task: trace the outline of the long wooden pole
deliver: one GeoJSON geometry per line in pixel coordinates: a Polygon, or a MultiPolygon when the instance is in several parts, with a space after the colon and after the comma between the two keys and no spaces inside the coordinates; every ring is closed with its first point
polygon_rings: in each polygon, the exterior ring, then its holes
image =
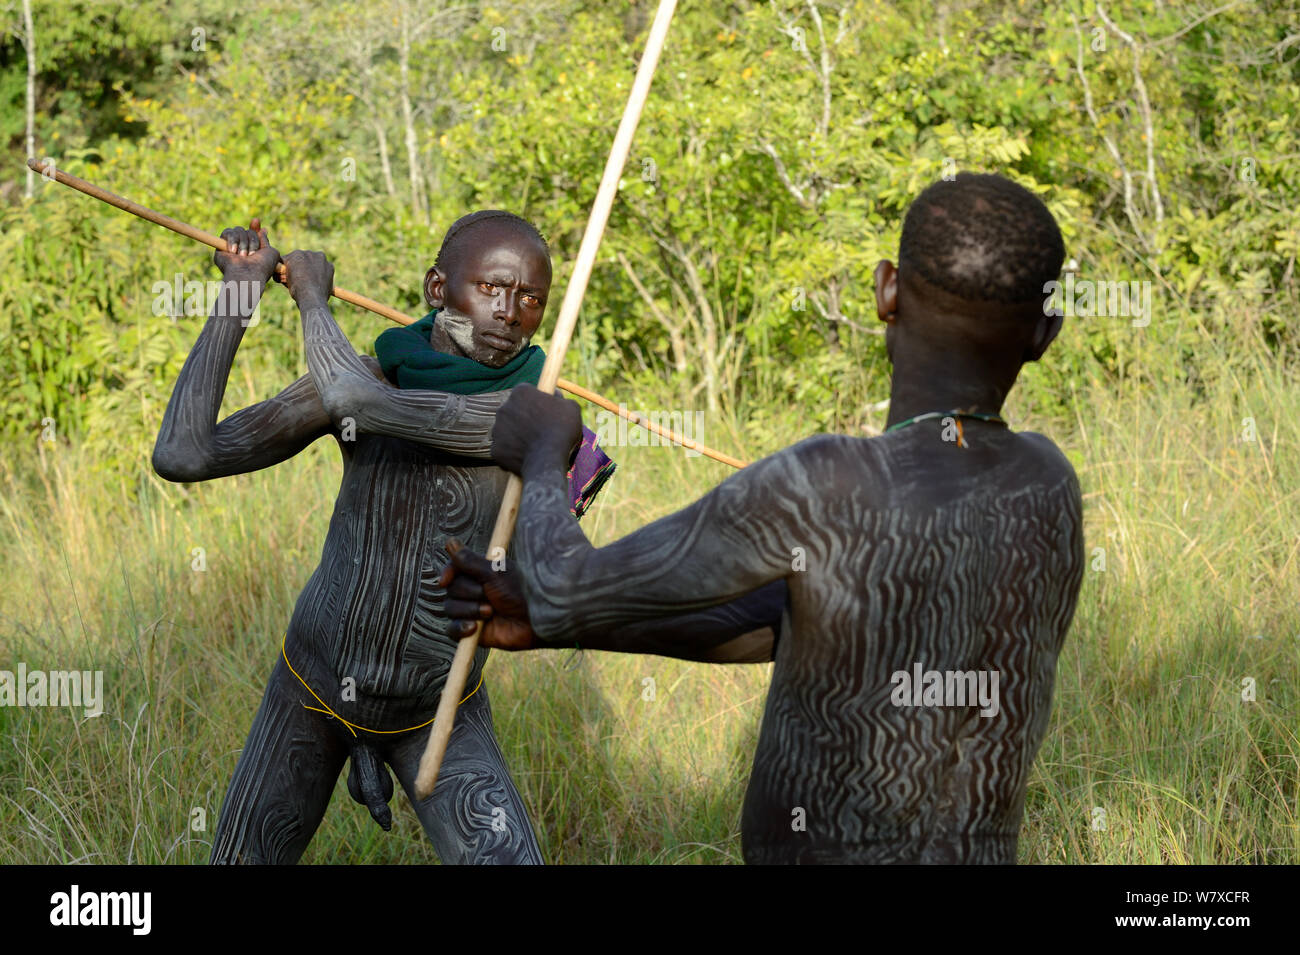
{"type": "Polygon", "coordinates": [[[686,448],[706,455],[718,461],[739,469],[746,467],[748,463],[699,444],[657,424],[639,413],[617,405],[603,396],[563,379],[558,379],[556,383],[558,388],[627,419],[630,423],[644,428],[686,448]]]}
{"type": "MultiPolygon", "coordinates": [[[[607,162],[562,304],[538,386],[544,392],[553,393],[572,334],[623,170],[676,5],[676,0],[661,0],[607,162]]],[[[460,640],[440,700],[416,780],[416,796],[425,799],[433,792],[453,726],[455,715],[478,644],[481,623],[476,625],[473,634],[460,640]]],[[[511,474],[490,542],[490,554],[502,554],[512,538],[522,492],[522,480],[511,474]]]]}
{"type": "MultiPolygon", "coordinates": [[[[175,219],[103,189],[85,180],[60,170],[51,162],[43,162],[30,157],[26,162],[30,169],[73,189],[155,224],[223,252],[228,251],[226,242],[218,236],[175,219]]],[[[674,443],[736,468],[743,468],[746,463],[660,426],[598,394],[565,379],[556,379],[555,387],[595,404],[659,435],[674,443]]],[[[402,325],[412,325],[417,319],[373,299],[339,286],[334,286],[331,293],[334,297],[382,316],[402,325]]],[[[277,263],[276,274],[281,276],[286,269],[282,263],[277,263]]]]}

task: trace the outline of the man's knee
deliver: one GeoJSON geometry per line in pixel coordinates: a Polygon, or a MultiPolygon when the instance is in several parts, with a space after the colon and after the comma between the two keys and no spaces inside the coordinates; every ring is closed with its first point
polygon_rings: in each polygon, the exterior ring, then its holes
{"type": "Polygon", "coordinates": [[[506,766],[493,731],[489,701],[485,687],[462,706],[446,752],[435,791],[428,799],[416,803],[410,787],[427,735],[407,744],[393,764],[440,859],[446,864],[542,864],[541,853],[525,807],[506,766]]]}
{"type": "Polygon", "coordinates": [[[442,861],[446,864],[540,864],[542,860],[537,841],[521,799],[508,776],[484,766],[447,774],[440,779],[435,793],[417,809],[442,861]]]}

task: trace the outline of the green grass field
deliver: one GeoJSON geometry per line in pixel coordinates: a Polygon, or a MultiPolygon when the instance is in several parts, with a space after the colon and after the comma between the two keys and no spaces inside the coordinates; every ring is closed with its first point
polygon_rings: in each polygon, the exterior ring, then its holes
{"type": "MultiPolygon", "coordinates": [[[[1296,372],[1261,348],[1228,357],[1202,392],[1092,383],[1076,392],[1073,415],[1043,418],[1015,393],[1006,411],[1015,428],[1044,431],[1067,451],[1083,482],[1090,567],[1060,664],[1052,722],[1029,787],[1020,856],[1027,863],[1300,863],[1300,707],[1300,472],[1300,393],[1296,372]]],[[[341,470],[333,445],[321,441],[299,458],[266,472],[181,488],[153,477],[144,454],[134,473],[108,473],[67,444],[14,450],[0,466],[0,667],[104,670],[106,712],[96,719],[67,708],[0,708],[0,863],[200,863],[206,860],[223,796],[297,595],[318,559],[341,470]],[[190,568],[195,547],[204,548],[206,572],[190,568]]],[[[488,672],[499,738],[535,825],[547,861],[554,863],[720,863],[741,861],[738,820],[771,667],[689,664],[656,657],[547,652],[493,657],[488,672]],[[643,700],[644,678],[655,680],[655,700],[643,700]]],[[[726,467],[664,448],[615,448],[621,470],[584,525],[597,544],[610,541],[690,501],[726,476],[726,467]]],[[[396,797],[394,832],[385,835],[348,796],[343,780],[304,861],[322,863],[432,862],[435,858],[404,799],[396,797]]],[[[717,427],[704,440],[752,456],[769,448],[747,447],[717,427]]],[[[773,448],[803,437],[792,411],[772,441],[773,448]]],[[[226,410],[260,397],[235,381],[226,410]]]]}

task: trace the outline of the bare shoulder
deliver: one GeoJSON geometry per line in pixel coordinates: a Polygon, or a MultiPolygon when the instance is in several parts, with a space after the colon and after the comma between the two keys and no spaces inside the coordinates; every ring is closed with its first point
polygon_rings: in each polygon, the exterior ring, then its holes
{"type": "Polygon", "coordinates": [[[824,432],[808,437],[751,466],[763,465],[764,471],[755,471],[755,477],[762,473],[764,482],[769,480],[778,481],[785,487],[810,499],[838,499],[850,494],[858,496],[889,484],[891,471],[887,456],[870,439],[824,432]]]}
{"type": "Polygon", "coordinates": [[[784,469],[818,475],[822,478],[828,478],[847,465],[857,472],[867,463],[873,460],[868,440],[836,434],[816,434],[787,447],[756,463],[775,469],[784,469]]]}
{"type": "Polygon", "coordinates": [[[854,449],[862,443],[860,439],[838,434],[823,433],[810,436],[786,448],[784,452],[801,461],[817,463],[830,460],[836,457],[855,453],[854,449]]]}
{"type": "Polygon", "coordinates": [[[1043,469],[1045,476],[1076,477],[1074,469],[1067,457],[1051,439],[1040,433],[1026,431],[1017,433],[1016,437],[1024,453],[1043,469]]]}
{"type": "Polygon", "coordinates": [[[729,476],[717,489],[725,496],[734,493],[742,496],[760,489],[787,496],[796,496],[803,500],[838,499],[850,493],[859,494],[889,485],[890,470],[887,458],[869,439],[830,433],[822,433],[810,436],[752,463],[740,471],[729,476]]]}
{"type": "Polygon", "coordinates": [[[1021,452],[1024,456],[1023,473],[1033,478],[1040,486],[1058,488],[1074,502],[1076,509],[1081,507],[1081,495],[1078,478],[1073,466],[1062,450],[1047,436],[1033,432],[1019,432],[1015,436],[1021,452]]]}

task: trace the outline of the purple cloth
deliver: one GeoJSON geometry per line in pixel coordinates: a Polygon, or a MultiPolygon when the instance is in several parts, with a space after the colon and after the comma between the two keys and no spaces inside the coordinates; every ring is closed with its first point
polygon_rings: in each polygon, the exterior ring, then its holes
{"type": "Polygon", "coordinates": [[[582,440],[572,460],[567,474],[570,496],[570,511],[580,519],[605,483],[616,469],[615,463],[596,445],[596,434],[584,426],[582,440]]]}

